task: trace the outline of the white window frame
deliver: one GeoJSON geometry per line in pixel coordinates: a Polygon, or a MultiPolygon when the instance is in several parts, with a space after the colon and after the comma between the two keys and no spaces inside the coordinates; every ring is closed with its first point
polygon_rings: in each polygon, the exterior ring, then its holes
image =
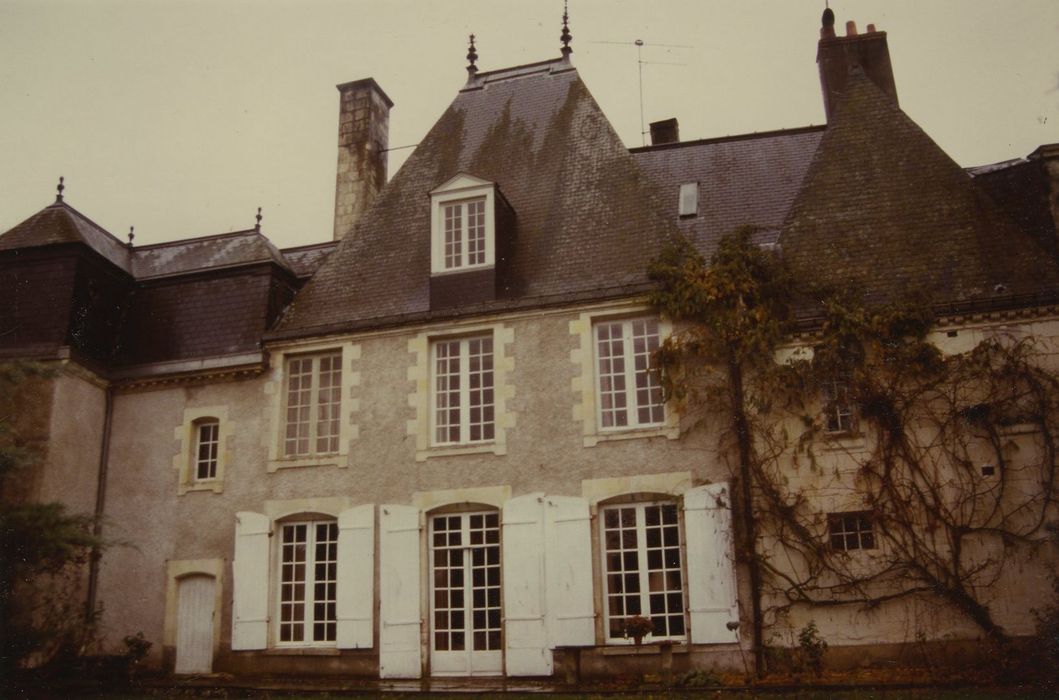
{"type": "MultiPolygon", "coordinates": [[[[656,350],[664,336],[661,324],[656,318],[644,316],[627,318],[603,318],[594,320],[591,330],[595,371],[596,417],[598,427],[601,432],[613,432],[661,427],[666,424],[666,408],[664,398],[660,404],[652,403],[645,407],[651,412],[660,407],[661,419],[641,422],[639,414],[641,407],[638,401],[637,378],[640,372],[636,367],[633,328],[636,323],[654,323],[657,331],[655,335],[656,350]],[[604,326],[620,325],[621,333],[624,389],[626,425],[605,425],[605,411],[613,409],[604,408],[603,387],[604,377],[601,370],[602,357],[600,351],[599,329],[604,326]]],[[[649,378],[654,374],[653,382],[658,383],[657,370],[652,370],[649,363],[645,371],[649,378]]],[[[657,384],[657,390],[661,393],[661,385],[657,384]]],[[[655,350],[649,350],[650,355],[655,350]]]]}
{"type": "Polygon", "coordinates": [[[221,405],[185,408],[181,425],[175,428],[174,436],[179,442],[180,450],[173,458],[173,466],[178,474],[178,495],[182,496],[190,492],[198,491],[223,492],[225,474],[229,456],[230,439],[235,435],[235,424],[228,419],[228,407],[221,405]],[[216,425],[216,444],[214,472],[211,478],[198,478],[199,463],[200,427],[209,424],[216,425]]]}
{"type": "MultiPolygon", "coordinates": [[[[434,338],[430,344],[430,426],[431,446],[436,447],[447,447],[469,445],[489,444],[495,440],[497,431],[497,345],[493,333],[476,335],[434,338]],[[459,350],[457,358],[458,368],[456,375],[459,382],[458,394],[459,404],[457,408],[459,415],[459,440],[439,440],[438,435],[440,409],[438,405],[439,393],[438,353],[442,347],[451,347],[454,344],[459,350]],[[483,411],[487,406],[492,412],[492,420],[487,422],[483,420],[481,424],[483,428],[487,425],[491,428],[491,436],[477,439],[471,437],[472,428],[471,414],[475,407],[471,402],[473,391],[471,387],[470,350],[474,342],[487,340],[490,344],[489,389],[492,393],[492,402],[479,404],[477,408],[483,411]]],[[[482,369],[481,374],[487,373],[482,369]]]]}
{"type": "MultiPolygon", "coordinates": [[[[336,455],[342,450],[342,392],[343,382],[342,351],[337,349],[333,351],[310,354],[292,355],[284,358],[283,409],[280,443],[280,454],[287,459],[301,459],[321,455],[336,455]],[[292,365],[303,362],[310,362],[310,370],[308,374],[310,382],[308,397],[308,435],[304,438],[308,443],[308,448],[305,452],[296,451],[290,452],[288,430],[291,424],[290,417],[291,382],[293,378],[292,365]],[[337,363],[337,370],[333,365],[329,372],[333,374],[337,371],[337,385],[333,383],[326,389],[338,392],[338,401],[327,403],[328,418],[322,420],[320,399],[322,370],[320,365],[324,359],[337,363]],[[325,421],[334,425],[335,433],[321,438],[320,433],[320,427],[325,421]],[[335,449],[318,450],[320,439],[327,439],[337,442],[335,449]]],[[[295,436],[294,441],[304,439],[295,436]]]]}
{"type": "MultiPolygon", "coordinates": [[[[609,645],[634,644],[633,638],[610,637],[611,614],[610,607],[611,589],[611,571],[608,566],[608,555],[607,534],[608,530],[606,522],[608,511],[632,508],[636,511],[635,530],[636,534],[637,568],[641,616],[651,620],[650,601],[650,581],[651,571],[648,567],[646,509],[650,507],[669,506],[675,509],[676,517],[677,548],[680,560],[676,569],[680,578],[680,591],[668,590],[668,582],[662,595],[679,594],[683,634],[656,636],[652,633],[648,641],[685,641],[688,637],[689,621],[688,616],[686,547],[684,542],[682,509],[677,501],[660,499],[602,504],[598,506],[600,564],[604,642],[609,645]]],[[[663,561],[662,579],[665,579],[666,569],[663,561]]],[[[666,613],[669,617],[675,613],[666,613]]]]}
{"type": "Polygon", "coordinates": [[[827,513],[827,527],[828,545],[833,552],[853,552],[874,550],[878,548],[878,534],[876,530],[876,517],[872,511],[841,511],[827,513]],[[853,518],[853,528],[847,528],[846,524],[853,518]],[[841,540],[841,546],[835,546],[836,539],[841,540]]]}
{"type": "Polygon", "coordinates": [[[193,422],[194,438],[194,462],[191,466],[191,481],[198,483],[213,481],[218,478],[219,456],[221,446],[220,441],[220,420],[213,417],[204,417],[193,422]],[[203,456],[203,447],[208,449],[207,455],[203,456]],[[207,472],[205,477],[201,473],[204,466],[207,472]],[[204,437],[204,431],[210,430],[210,435],[204,437]]]}
{"type": "Polygon", "coordinates": [[[338,563],[338,540],[339,532],[337,519],[327,517],[320,517],[312,520],[292,520],[276,523],[279,532],[276,538],[275,566],[275,645],[282,648],[299,647],[337,647],[338,563]],[[306,526],[306,533],[304,571],[304,596],[301,601],[304,607],[303,632],[303,639],[296,641],[283,641],[283,630],[285,623],[283,619],[284,570],[285,566],[283,555],[286,535],[288,528],[306,526]],[[330,560],[330,565],[334,568],[335,576],[328,581],[335,593],[334,598],[328,602],[336,612],[332,619],[327,619],[326,614],[323,621],[334,625],[335,639],[327,640],[318,640],[312,639],[315,620],[316,549],[317,541],[316,528],[319,524],[333,527],[334,538],[331,542],[335,556],[330,560]]]}
{"type": "Polygon", "coordinates": [[[495,233],[496,189],[493,183],[461,172],[431,192],[431,275],[449,274],[488,268],[495,265],[495,233]],[[484,202],[484,262],[467,265],[467,234],[468,228],[467,205],[475,201],[484,202]],[[445,209],[454,205],[460,206],[463,213],[461,227],[461,264],[450,267],[446,267],[445,244],[445,209]]]}
{"type": "Polygon", "coordinates": [[[845,376],[832,376],[825,380],[822,392],[824,412],[824,428],[826,433],[830,435],[853,435],[857,429],[857,416],[854,404],[850,396],[850,385],[849,378],[845,376]]]}

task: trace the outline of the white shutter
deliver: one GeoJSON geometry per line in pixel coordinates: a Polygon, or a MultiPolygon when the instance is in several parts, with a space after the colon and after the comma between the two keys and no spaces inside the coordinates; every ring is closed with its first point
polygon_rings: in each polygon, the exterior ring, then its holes
{"type": "Polygon", "coordinates": [[[693,488],[684,493],[684,500],[688,586],[691,638],[692,643],[738,643],[738,630],[728,630],[728,622],[738,622],[738,609],[731,525],[731,502],[727,482],[693,488]]]}
{"type": "Polygon", "coordinates": [[[232,650],[254,650],[267,648],[268,634],[269,544],[269,518],[265,515],[252,512],[237,512],[236,517],[236,533],[233,566],[233,615],[232,650]]]}
{"type": "Polygon", "coordinates": [[[547,583],[547,607],[551,646],[592,646],[595,642],[591,549],[591,533],[589,507],[586,499],[575,497],[548,496],[545,502],[545,567],[547,583]]]}
{"type": "Polygon", "coordinates": [[[549,676],[552,672],[552,659],[545,622],[543,560],[543,494],[534,493],[507,500],[503,507],[503,571],[506,653],[506,673],[510,676],[549,676]]]}
{"type": "Polygon", "coordinates": [[[338,517],[337,598],[336,605],[337,625],[336,644],[339,649],[357,649],[370,648],[373,642],[374,534],[374,505],[366,504],[342,511],[338,517]]]}
{"type": "Polygon", "coordinates": [[[411,506],[395,505],[382,505],[380,509],[380,591],[379,670],[380,678],[421,678],[420,548],[419,510],[411,506]]]}

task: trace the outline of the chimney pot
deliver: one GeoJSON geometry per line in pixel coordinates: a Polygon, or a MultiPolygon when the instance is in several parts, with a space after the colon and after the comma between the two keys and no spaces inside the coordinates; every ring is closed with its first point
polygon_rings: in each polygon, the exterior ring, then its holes
{"type": "Polygon", "coordinates": [[[679,142],[679,129],[677,117],[650,123],[651,141],[652,145],[656,145],[679,142]]]}
{"type": "Polygon", "coordinates": [[[855,21],[850,20],[846,22],[846,36],[857,36],[857,30],[855,21]]]}
{"type": "Polygon", "coordinates": [[[867,33],[875,33],[876,31],[876,27],[874,23],[869,23],[867,26],[867,33]]]}

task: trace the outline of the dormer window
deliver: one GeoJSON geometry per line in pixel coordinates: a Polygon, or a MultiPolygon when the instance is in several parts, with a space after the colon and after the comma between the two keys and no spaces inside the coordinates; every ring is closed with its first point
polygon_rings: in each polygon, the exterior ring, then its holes
{"type": "Polygon", "coordinates": [[[495,262],[496,215],[496,184],[465,174],[459,174],[431,192],[432,208],[432,253],[431,274],[436,275],[492,267],[495,262]]]}

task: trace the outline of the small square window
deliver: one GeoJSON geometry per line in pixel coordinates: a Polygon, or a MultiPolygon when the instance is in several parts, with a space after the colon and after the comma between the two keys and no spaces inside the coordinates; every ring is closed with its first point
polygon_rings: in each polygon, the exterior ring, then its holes
{"type": "Polygon", "coordinates": [[[679,199],[679,216],[695,216],[698,212],[699,182],[692,182],[690,183],[684,183],[680,186],[679,199]]]}
{"type": "Polygon", "coordinates": [[[861,512],[845,512],[828,514],[828,533],[832,549],[838,551],[848,551],[864,549],[875,549],[874,519],[870,511],[861,512]]]}

